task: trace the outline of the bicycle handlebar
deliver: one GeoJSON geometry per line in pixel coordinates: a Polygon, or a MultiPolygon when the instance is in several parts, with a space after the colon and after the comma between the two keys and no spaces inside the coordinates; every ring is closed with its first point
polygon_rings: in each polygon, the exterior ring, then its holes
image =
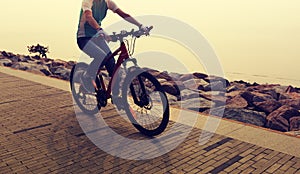
{"type": "Polygon", "coordinates": [[[146,33],[144,30],[140,29],[135,31],[133,28],[131,31],[122,30],[119,34],[115,34],[117,33],[115,32],[114,31],[112,35],[109,35],[111,39],[111,42],[122,41],[124,40],[122,39],[128,36],[132,36],[138,38],[143,35],[149,35],[151,29],[152,31],[153,27],[154,26],[149,26],[151,27],[146,27],[147,31],[146,33]]]}

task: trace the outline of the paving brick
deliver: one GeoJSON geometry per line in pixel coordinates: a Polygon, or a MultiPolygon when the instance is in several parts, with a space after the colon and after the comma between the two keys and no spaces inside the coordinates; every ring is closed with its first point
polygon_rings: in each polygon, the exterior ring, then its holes
{"type": "Polygon", "coordinates": [[[252,166],[255,162],[250,160],[248,161],[243,162],[245,161],[242,162],[241,159],[239,162],[243,163],[237,168],[243,171],[249,168],[252,168],[252,166]]]}
{"type": "Polygon", "coordinates": [[[286,174],[286,172],[282,170],[277,169],[276,172],[275,170],[273,174],[286,174]]]}
{"type": "Polygon", "coordinates": [[[253,152],[250,154],[257,155],[263,152],[265,149],[261,147],[260,147],[253,152]]]}
{"type": "Polygon", "coordinates": [[[278,155],[280,153],[276,151],[271,151],[271,152],[266,154],[268,155],[263,158],[269,159],[273,158],[273,157],[278,155]]]}
{"type": "Polygon", "coordinates": [[[266,156],[266,154],[262,153],[257,155],[253,158],[254,161],[258,161],[266,156]]]}
{"type": "Polygon", "coordinates": [[[223,158],[219,160],[212,164],[212,166],[216,168],[217,167],[227,162],[229,160],[227,158],[223,158]]]}
{"type": "Polygon", "coordinates": [[[232,171],[236,169],[242,164],[238,162],[235,162],[235,163],[228,167],[224,169],[224,171],[232,173],[230,172],[234,172],[232,171]]]}
{"type": "Polygon", "coordinates": [[[254,160],[254,158],[255,156],[251,154],[247,154],[249,155],[243,157],[240,161],[241,163],[245,163],[249,161],[250,160],[254,160]]]}
{"type": "Polygon", "coordinates": [[[285,171],[286,171],[290,168],[295,164],[295,162],[289,161],[288,161],[278,169],[285,171]]]}
{"type": "Polygon", "coordinates": [[[266,170],[268,171],[266,172],[273,173],[283,165],[279,164],[275,163],[277,164],[272,165],[271,167],[266,170]]]}
{"type": "Polygon", "coordinates": [[[263,167],[268,161],[269,160],[263,158],[257,161],[253,161],[255,162],[252,166],[257,169],[259,169],[263,167]]]}

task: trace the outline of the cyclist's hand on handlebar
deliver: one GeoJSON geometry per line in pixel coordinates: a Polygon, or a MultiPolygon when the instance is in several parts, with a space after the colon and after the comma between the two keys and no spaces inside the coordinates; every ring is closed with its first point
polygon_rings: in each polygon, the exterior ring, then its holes
{"type": "Polygon", "coordinates": [[[149,35],[150,30],[148,29],[150,28],[143,25],[140,25],[139,28],[139,30],[145,33],[145,35],[149,35]]]}
{"type": "Polygon", "coordinates": [[[96,37],[104,38],[107,42],[108,40],[108,42],[112,40],[110,36],[102,29],[98,30],[96,34],[98,36],[96,37]]]}

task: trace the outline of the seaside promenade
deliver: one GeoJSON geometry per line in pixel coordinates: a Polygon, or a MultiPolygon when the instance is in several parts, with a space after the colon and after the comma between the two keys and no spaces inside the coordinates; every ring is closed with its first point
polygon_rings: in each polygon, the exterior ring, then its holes
{"type": "MultiPolygon", "coordinates": [[[[281,133],[228,120],[220,120],[220,125],[211,139],[203,145],[199,144],[199,137],[208,116],[196,114],[198,118],[195,124],[183,126],[193,126],[192,130],[184,141],[172,151],[152,159],[144,160],[128,160],[113,156],[103,151],[92,143],[82,130],[76,118],[68,82],[8,68],[0,67],[0,91],[0,173],[110,173],[231,173],[300,173],[300,138],[286,135],[281,133]]],[[[134,139],[145,139],[130,123],[124,124],[122,117],[118,117],[114,106],[109,104],[106,108],[102,108],[101,112],[104,119],[114,130],[123,136],[129,136],[134,139]]],[[[182,111],[184,115],[195,114],[195,112],[171,108],[171,122],[176,121],[175,114],[182,111]]]]}

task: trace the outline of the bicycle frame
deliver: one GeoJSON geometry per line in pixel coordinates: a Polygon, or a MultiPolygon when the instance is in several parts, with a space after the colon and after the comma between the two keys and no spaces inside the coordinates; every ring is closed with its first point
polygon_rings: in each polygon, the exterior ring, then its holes
{"type": "MultiPolygon", "coordinates": [[[[117,60],[117,62],[114,68],[112,76],[106,90],[106,86],[104,82],[103,77],[102,78],[100,67],[99,69],[97,74],[98,74],[100,78],[100,82],[102,87],[106,94],[106,98],[108,99],[111,98],[111,94],[113,85],[115,84],[115,80],[114,76],[116,72],[117,72],[121,65],[125,60],[129,59],[129,54],[126,46],[124,42],[125,41],[121,41],[120,46],[119,48],[115,50],[112,54],[104,59],[104,62],[106,62],[111,59],[115,56],[119,54],[119,56],[117,60]]],[[[96,83],[94,83],[95,88],[97,88],[96,85],[96,83]]]]}

